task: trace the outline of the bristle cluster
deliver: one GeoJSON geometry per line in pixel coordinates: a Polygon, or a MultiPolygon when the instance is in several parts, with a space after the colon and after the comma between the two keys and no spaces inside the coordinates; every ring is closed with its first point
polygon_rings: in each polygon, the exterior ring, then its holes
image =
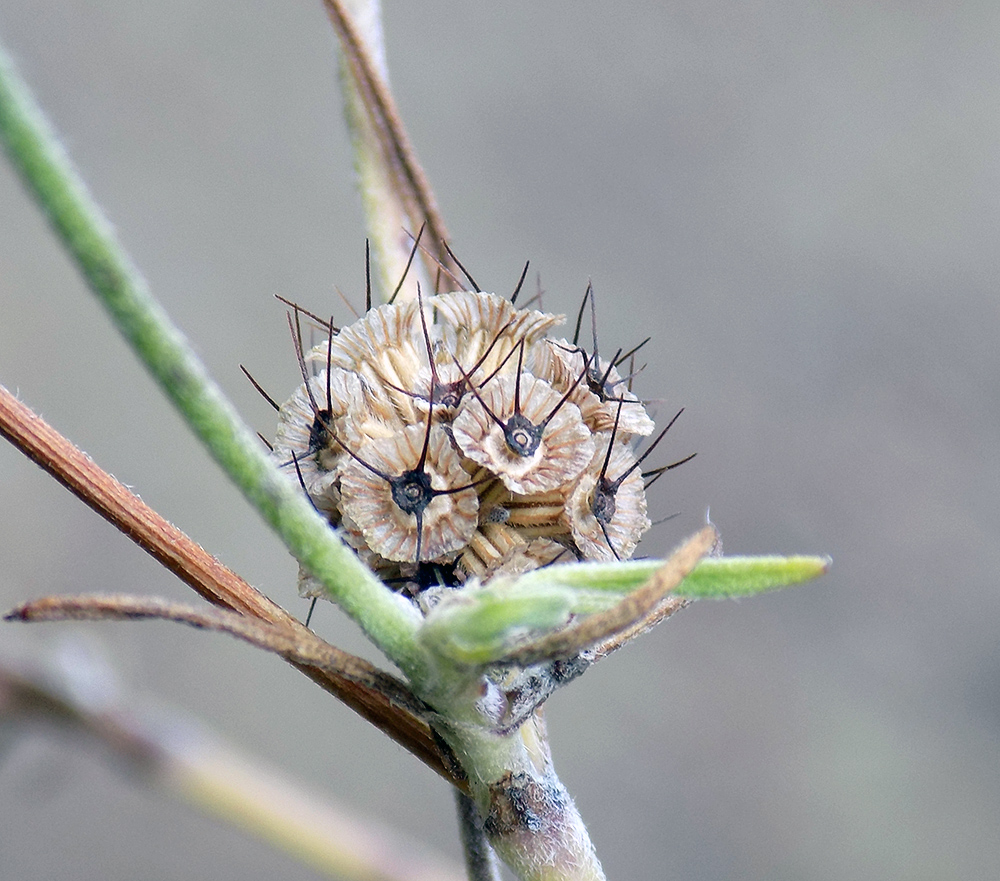
{"type": "Polygon", "coordinates": [[[316,373],[282,406],[273,456],[384,581],[414,594],[427,586],[528,570],[559,560],[613,560],[628,558],[648,525],[642,473],[632,447],[638,437],[652,434],[653,423],[614,365],[572,343],[547,335],[564,317],[515,307],[503,297],[479,292],[458,292],[379,307],[305,354],[316,373]]]}

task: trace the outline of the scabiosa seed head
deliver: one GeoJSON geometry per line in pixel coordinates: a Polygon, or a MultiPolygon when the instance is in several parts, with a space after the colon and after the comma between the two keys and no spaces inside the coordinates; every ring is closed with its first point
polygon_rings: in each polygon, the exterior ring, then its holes
{"type": "MultiPolygon", "coordinates": [[[[564,317],[515,306],[497,294],[454,292],[375,308],[310,351],[303,359],[316,373],[281,409],[274,456],[364,560],[387,584],[416,596],[430,587],[446,589],[474,576],[482,581],[563,561],[625,559],[649,525],[640,464],[631,450],[633,439],[651,434],[654,424],[615,366],[573,344],[546,336],[564,317]]],[[[299,591],[315,593],[316,581],[304,573],[299,591]]]]}

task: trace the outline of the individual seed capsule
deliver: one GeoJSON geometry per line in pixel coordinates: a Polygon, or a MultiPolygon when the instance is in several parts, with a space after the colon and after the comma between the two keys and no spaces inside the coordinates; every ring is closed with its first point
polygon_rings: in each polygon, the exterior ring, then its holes
{"type": "Polygon", "coordinates": [[[646,513],[646,501],[642,477],[635,457],[628,447],[608,434],[600,438],[593,458],[569,497],[565,513],[573,538],[583,557],[590,560],[622,560],[631,556],[641,536],[651,525],[646,513]]]}
{"type": "Polygon", "coordinates": [[[415,562],[440,559],[461,549],[475,532],[478,520],[478,496],[447,434],[441,427],[418,425],[406,426],[394,436],[373,441],[351,453],[351,458],[343,462],[340,473],[343,510],[360,529],[370,549],[388,560],[415,562]]]}
{"type": "Polygon", "coordinates": [[[571,483],[584,469],[593,455],[594,446],[589,429],[584,425],[577,407],[569,402],[546,382],[526,373],[520,373],[516,377],[500,376],[468,398],[452,425],[453,435],[463,454],[497,475],[511,492],[525,494],[544,492],[571,483]]]}

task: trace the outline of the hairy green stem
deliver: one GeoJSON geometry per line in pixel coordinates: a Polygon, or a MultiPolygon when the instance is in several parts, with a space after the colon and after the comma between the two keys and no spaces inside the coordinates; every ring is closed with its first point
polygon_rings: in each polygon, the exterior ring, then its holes
{"type": "Polygon", "coordinates": [[[298,560],[326,585],[333,599],[359,624],[376,644],[406,672],[419,672],[424,662],[413,635],[420,619],[408,605],[393,596],[334,534],[293,483],[279,473],[158,303],[79,177],[44,116],[5,54],[0,48],[0,133],[12,162],[116,326],[204,445],[298,560]]]}

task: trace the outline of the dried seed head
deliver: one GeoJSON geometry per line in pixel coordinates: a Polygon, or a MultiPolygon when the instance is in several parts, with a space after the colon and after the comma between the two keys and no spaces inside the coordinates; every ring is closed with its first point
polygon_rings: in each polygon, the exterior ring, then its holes
{"type": "MultiPolygon", "coordinates": [[[[482,292],[454,292],[373,309],[304,356],[317,372],[282,408],[274,455],[293,479],[300,481],[316,506],[385,583],[411,594],[452,587],[471,575],[485,581],[499,573],[513,574],[564,560],[627,558],[649,525],[639,462],[629,448],[630,440],[652,433],[653,422],[612,363],[593,356],[575,344],[546,336],[564,317],[516,307],[504,298],[482,292]]],[[[324,595],[313,579],[304,574],[299,589],[324,595]]]]}

